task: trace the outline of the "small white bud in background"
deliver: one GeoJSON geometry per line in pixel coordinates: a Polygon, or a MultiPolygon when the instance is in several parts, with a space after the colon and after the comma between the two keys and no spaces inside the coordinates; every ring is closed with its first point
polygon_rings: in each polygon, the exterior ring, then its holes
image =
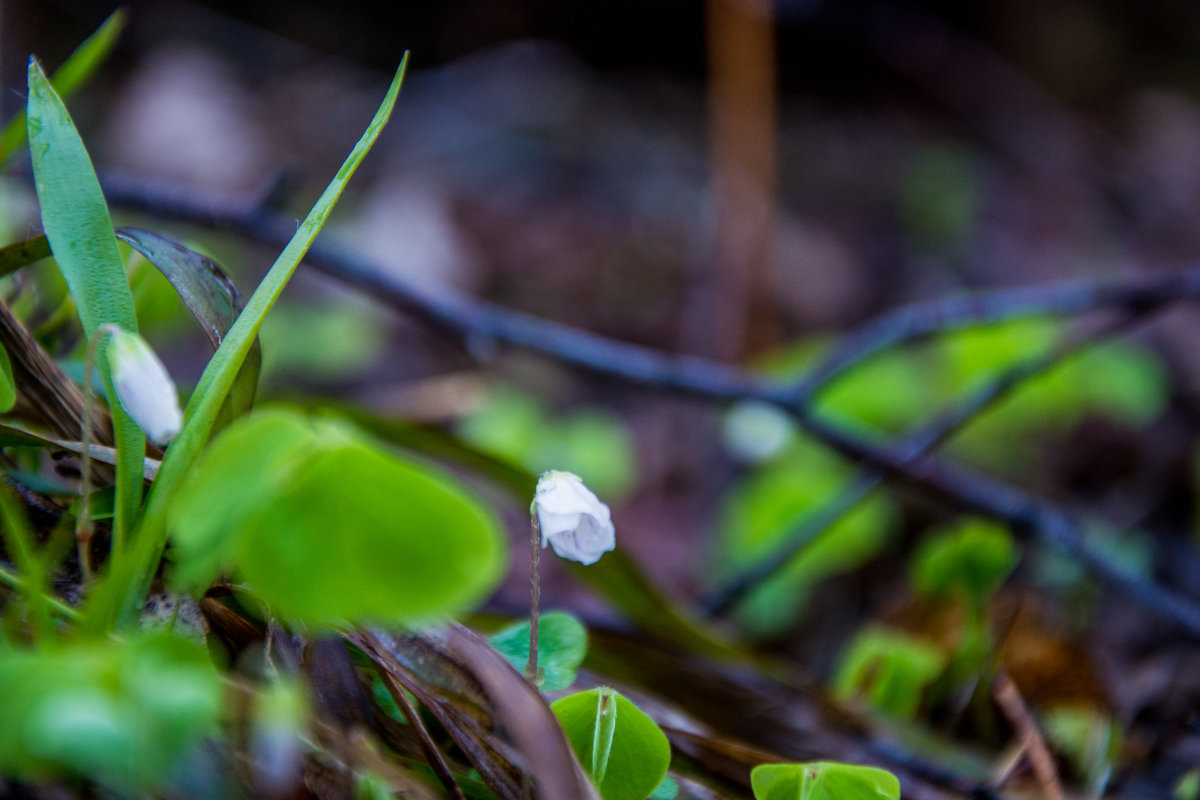
{"type": "Polygon", "coordinates": [[[738,460],[751,464],[767,461],[782,451],[794,438],[796,425],[787,414],[778,407],[757,401],[742,401],[732,406],[725,415],[721,427],[722,437],[727,450],[738,460]]]}
{"type": "Polygon", "coordinates": [[[160,446],[168,443],[180,431],[182,416],[175,387],[162,363],[143,339],[116,326],[112,326],[106,351],[118,402],[149,439],[160,446]]]}
{"type": "Polygon", "coordinates": [[[615,532],[609,507],[584,485],[581,479],[572,473],[560,471],[548,471],[542,475],[538,482],[533,503],[533,510],[537,516],[543,549],[548,543],[558,556],[586,564],[596,563],[602,555],[615,548],[615,532]]]}

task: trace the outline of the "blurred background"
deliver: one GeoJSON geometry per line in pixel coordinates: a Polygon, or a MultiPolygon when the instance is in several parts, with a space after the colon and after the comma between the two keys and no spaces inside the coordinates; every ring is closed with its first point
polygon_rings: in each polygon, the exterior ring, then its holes
{"type": "MultiPolygon", "coordinates": [[[[1200,243],[1200,5],[1166,0],[939,2],[709,0],[705,3],[452,0],[438,3],[128,2],[129,24],[111,61],[70,103],[99,169],[225,198],[271,195],[286,213],[300,219],[368,121],[403,51],[413,54],[396,115],[322,238],[419,285],[444,286],[629,342],[760,368],[777,375],[796,374],[838,335],[896,305],[975,289],[1159,271],[1195,262],[1200,243]]],[[[475,447],[528,469],[573,468],[613,502],[622,543],[671,594],[695,602],[836,493],[853,467],[801,436],[768,408],[711,408],[582,376],[530,355],[452,342],[358,294],[303,270],[264,330],[265,394],[278,397],[319,390],[393,419],[429,421],[475,447]]],[[[1191,463],[1200,354],[1196,314],[1185,309],[1166,314],[1152,327],[1033,387],[955,442],[953,454],[1047,496],[1107,514],[1122,531],[1137,524],[1130,557],[1153,567],[1155,525],[1175,537],[1191,528],[1191,463]]],[[[814,653],[835,653],[847,623],[876,608],[919,533],[947,514],[879,491],[841,522],[833,552],[801,553],[784,581],[745,609],[746,629],[776,636],[802,625],[814,653]],[[812,591],[842,611],[805,616],[812,591]]],[[[1046,351],[1063,329],[1043,320],[877,358],[825,394],[823,411],[869,432],[901,432],[1015,359],[1046,351]]],[[[6,120],[22,107],[28,54],[56,67],[116,6],[103,2],[4,0],[0,5],[0,110],[6,120]]],[[[206,347],[152,271],[139,283],[147,329],[185,386],[200,374],[206,347]]],[[[116,210],[117,221],[168,231],[215,256],[247,294],[272,259],[270,250],[116,210]]],[[[36,212],[26,177],[4,175],[0,224],[7,242],[36,231],[36,212]]],[[[551,564],[545,594],[601,617],[613,613],[551,564]]],[[[519,609],[526,591],[520,562],[494,604],[519,609]]],[[[522,509],[509,508],[515,542],[523,537],[522,509]]]]}

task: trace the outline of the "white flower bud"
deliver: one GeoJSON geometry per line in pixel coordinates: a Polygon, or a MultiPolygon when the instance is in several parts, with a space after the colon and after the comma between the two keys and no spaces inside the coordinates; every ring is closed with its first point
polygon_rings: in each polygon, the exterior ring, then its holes
{"type": "Polygon", "coordinates": [[[584,485],[579,477],[569,472],[550,471],[543,474],[538,481],[532,508],[537,515],[543,549],[548,543],[558,556],[588,565],[596,562],[606,552],[615,548],[615,532],[609,507],[584,485]]]}
{"type": "Polygon", "coordinates": [[[143,339],[116,326],[112,326],[106,352],[116,394],[120,405],[150,440],[159,445],[166,445],[181,429],[182,415],[174,385],[162,363],[143,339]]]}

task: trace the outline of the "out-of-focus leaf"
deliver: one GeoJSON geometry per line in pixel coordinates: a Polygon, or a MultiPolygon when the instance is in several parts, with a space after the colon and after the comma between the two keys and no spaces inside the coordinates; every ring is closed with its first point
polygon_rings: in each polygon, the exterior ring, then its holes
{"type": "Polygon", "coordinates": [[[1122,744],[1121,729],[1110,716],[1093,707],[1074,705],[1053,707],[1041,715],[1042,726],[1047,738],[1057,750],[1068,757],[1076,774],[1085,781],[1090,789],[1098,794],[1102,792],[1118,760],[1122,744]]]}
{"type": "Polygon", "coordinates": [[[0,649],[0,683],[10,695],[0,707],[0,767],[6,774],[34,780],[78,771],[107,784],[121,793],[141,793],[166,785],[171,768],[200,742],[202,735],[215,730],[221,692],[215,673],[202,647],[173,634],[143,634],[123,643],[76,641],[65,647],[38,651],[0,649]]]}
{"type": "MultiPolygon", "coordinates": [[[[66,99],[85,81],[90,77],[109,55],[126,23],[127,14],[124,9],[116,9],[91,36],[86,39],[52,75],[51,82],[58,94],[66,99]]],[[[0,166],[26,141],[26,112],[20,112],[0,131],[0,166]]]]}
{"type": "Polygon", "coordinates": [[[675,780],[668,774],[653,792],[649,796],[648,800],[674,800],[677,796],[679,792],[679,787],[675,780]]]}
{"type": "Polygon", "coordinates": [[[350,430],[327,423],[315,426],[290,411],[257,414],[232,425],[214,442],[175,501],[170,517],[181,558],[174,579],[191,588],[201,588],[222,565],[236,565],[242,577],[275,611],[290,619],[315,624],[335,624],[343,620],[413,622],[465,608],[493,587],[504,566],[504,541],[491,514],[453,481],[424,466],[406,462],[363,441],[350,430]]]}
{"type": "Polygon", "coordinates": [[[598,493],[609,498],[619,498],[632,490],[637,478],[637,461],[631,435],[619,416],[601,409],[583,409],[569,414],[553,415],[532,396],[509,387],[499,387],[489,392],[484,403],[459,424],[459,433],[466,442],[483,451],[521,466],[536,475],[555,468],[577,474],[598,493]]]}
{"type": "Polygon", "coordinates": [[[872,707],[882,712],[902,717],[912,716],[920,705],[924,692],[941,673],[946,664],[946,658],[935,646],[901,633],[871,626],[859,631],[846,649],[835,671],[833,681],[836,695],[844,701],[862,695],[872,707]]]}
{"type": "MultiPolygon", "coordinates": [[[[132,299],[104,198],[87,152],[65,106],[35,60],[30,62],[28,73],[27,125],[34,176],[44,230],[56,261],[70,287],[86,337],[90,339],[102,324],[114,324],[133,334],[138,330],[132,299]]],[[[118,454],[116,523],[114,527],[114,547],[119,550],[140,503],[142,462],[145,450],[145,437],[116,401],[111,409],[118,454]]],[[[109,398],[116,398],[104,348],[97,353],[97,366],[109,398]]]]}
{"type": "Polygon", "coordinates": [[[382,355],[388,342],[387,317],[377,306],[368,305],[358,299],[343,297],[316,304],[285,304],[274,310],[264,323],[261,334],[265,349],[263,372],[268,380],[281,374],[301,376],[309,380],[344,380],[366,375],[382,355]]]}
{"type": "Polygon", "coordinates": [[[526,501],[533,496],[539,476],[509,461],[478,450],[437,426],[390,418],[346,404],[325,401],[317,402],[301,400],[296,401],[315,417],[345,420],[378,440],[397,445],[407,450],[443,459],[468,469],[475,474],[482,474],[513,492],[521,501],[526,501]]]}
{"type": "MultiPolygon", "coordinates": [[[[121,228],[116,230],[117,237],[138,251],[167,278],[203,330],[215,352],[243,308],[244,302],[236,287],[220,267],[210,259],[154,232],[135,228],[121,228]]],[[[230,420],[250,411],[254,399],[262,360],[260,342],[255,338],[230,391],[229,404],[230,420]]]]}
{"type": "Polygon", "coordinates": [[[596,563],[586,566],[572,562],[566,564],[576,578],[592,586],[601,593],[631,622],[644,631],[684,648],[689,652],[716,657],[737,657],[744,654],[738,647],[723,639],[671,602],[627,553],[619,547],[596,563]]]}
{"type": "Polygon", "coordinates": [[[350,620],[411,623],[465,610],[493,589],[505,566],[505,544],[498,525],[487,509],[456,484],[427,467],[410,464],[364,443],[352,443],[314,453],[277,494],[245,522],[235,560],[241,577],[278,613],[287,618],[318,625],[350,620]]]}
{"type": "MultiPolygon", "coordinates": [[[[587,647],[587,631],[581,622],[573,616],[564,612],[549,612],[541,615],[539,621],[538,666],[542,676],[541,688],[546,691],[558,691],[568,688],[575,680],[577,670],[586,655],[587,647]]],[[[530,653],[530,623],[526,621],[509,627],[493,635],[489,641],[518,672],[523,672],[530,653]]]]}
{"type": "Polygon", "coordinates": [[[612,689],[600,688],[570,695],[554,702],[551,706],[582,765],[606,800],[644,800],[662,782],[670,762],[670,744],[661,729],[634,704],[612,689]]]}
{"type": "MultiPolygon", "coordinates": [[[[723,574],[733,576],[770,554],[797,527],[841,491],[848,469],[843,463],[812,449],[793,449],[792,454],[778,460],[743,479],[724,501],[720,517],[718,558],[723,574]]],[[[810,587],[819,581],[855,567],[875,556],[890,538],[895,522],[895,512],[885,496],[875,493],[862,501],[796,555],[773,577],[751,592],[741,604],[739,615],[752,632],[763,635],[779,632],[800,616],[810,587]]]]}
{"type": "Polygon", "coordinates": [[[232,563],[239,544],[239,533],[247,517],[272,500],[292,474],[304,464],[310,450],[320,445],[319,437],[339,435],[330,427],[315,429],[295,414],[269,409],[256,413],[225,430],[206,451],[193,470],[191,478],[173,498],[168,515],[168,525],[174,541],[174,566],[171,577],[176,586],[191,591],[201,591],[209,585],[223,566],[232,563]]]}
{"type": "Polygon", "coordinates": [[[751,776],[755,800],[900,800],[900,781],[889,772],[878,768],[830,762],[812,762],[803,764],[769,764],[756,767],[751,776]]]}
{"type": "Polygon", "coordinates": [[[974,608],[981,608],[1013,569],[1017,560],[1013,537],[1006,527],[988,520],[973,517],[947,528],[930,532],[920,545],[912,560],[912,575],[915,588],[921,593],[937,597],[950,595],[966,598],[974,608]]]}
{"type": "Polygon", "coordinates": [[[51,253],[49,244],[45,234],[0,248],[0,276],[8,275],[24,267],[50,257],[51,253]]]}

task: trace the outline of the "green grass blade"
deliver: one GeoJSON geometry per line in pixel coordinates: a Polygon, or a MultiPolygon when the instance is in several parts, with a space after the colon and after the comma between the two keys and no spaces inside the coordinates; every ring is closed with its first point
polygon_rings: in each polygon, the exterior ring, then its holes
{"type": "MultiPolygon", "coordinates": [[[[126,10],[122,8],[113,12],[99,28],[75,50],[51,77],[51,82],[60,97],[68,97],[88,79],[106,59],[112,50],[126,24],[127,16],[126,10]]],[[[0,166],[15,153],[26,140],[26,113],[22,111],[9,121],[0,134],[0,166]]]]}
{"type": "MultiPolygon", "coordinates": [[[[55,259],[68,284],[87,337],[91,338],[101,324],[111,323],[131,332],[138,330],[133,302],[108,211],[89,157],[67,109],[36,61],[31,59],[28,72],[29,90],[27,119],[32,165],[45,233],[55,259]]],[[[145,445],[144,435],[115,401],[111,409],[119,460],[116,486],[117,502],[114,532],[114,551],[122,547],[130,524],[140,504],[142,463],[145,445]]],[[[108,397],[115,397],[103,348],[97,363],[108,397]]]]}
{"type": "Polygon", "coordinates": [[[10,557],[20,572],[22,582],[19,588],[24,597],[35,640],[46,641],[53,637],[53,625],[50,614],[50,608],[44,591],[46,580],[46,570],[35,550],[35,538],[22,509],[10,489],[6,486],[0,488],[0,521],[2,525],[3,539],[10,557]]]}
{"type": "Polygon", "coordinates": [[[109,586],[93,593],[88,615],[90,624],[108,625],[129,620],[149,586],[166,541],[166,503],[182,482],[207,443],[224,400],[229,393],[267,315],[318,234],[348,182],[374,144],[392,112],[405,73],[408,57],[406,53],[379,109],[347,159],[254,292],[203,373],[185,411],[182,429],[168,448],[148,498],[134,548],[115,565],[109,586]]]}

